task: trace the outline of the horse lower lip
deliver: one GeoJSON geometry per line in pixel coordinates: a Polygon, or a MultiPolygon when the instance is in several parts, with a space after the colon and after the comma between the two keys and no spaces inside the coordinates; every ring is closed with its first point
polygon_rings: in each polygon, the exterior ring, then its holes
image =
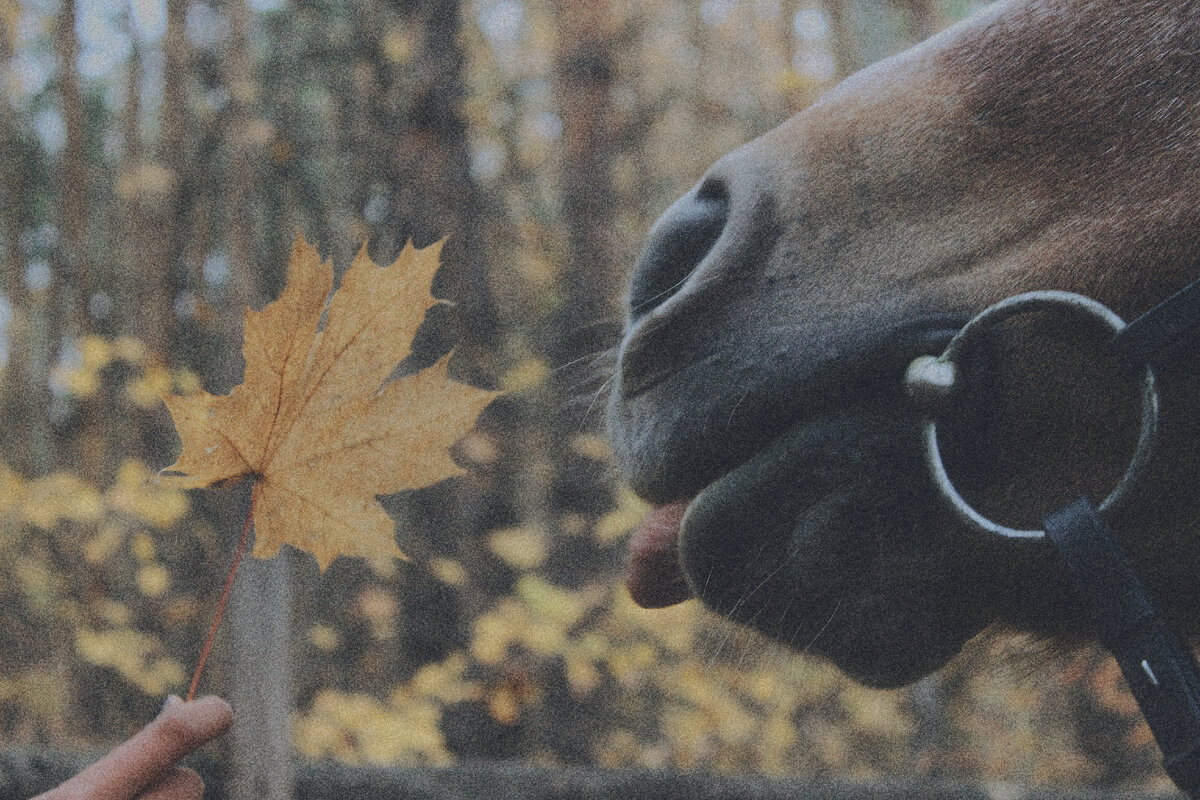
{"type": "Polygon", "coordinates": [[[656,508],[638,526],[629,545],[629,563],[626,583],[631,596],[638,605],[647,608],[661,608],[677,604],[691,598],[692,591],[685,581],[678,557],[678,537],[682,518],[689,501],[676,501],[656,508]]]}

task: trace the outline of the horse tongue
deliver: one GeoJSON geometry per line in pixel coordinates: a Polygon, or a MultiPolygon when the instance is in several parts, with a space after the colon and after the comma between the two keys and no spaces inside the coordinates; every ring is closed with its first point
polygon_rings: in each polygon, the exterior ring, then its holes
{"type": "Polygon", "coordinates": [[[683,576],[678,557],[678,541],[681,520],[688,505],[688,501],[677,501],[660,507],[648,514],[634,531],[629,547],[629,558],[626,584],[633,600],[642,608],[662,608],[680,603],[692,597],[692,593],[683,576]]]}

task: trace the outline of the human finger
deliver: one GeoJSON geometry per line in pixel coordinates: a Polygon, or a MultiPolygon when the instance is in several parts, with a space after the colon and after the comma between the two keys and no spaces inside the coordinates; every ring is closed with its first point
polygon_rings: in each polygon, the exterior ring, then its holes
{"type": "Polygon", "coordinates": [[[106,756],[57,788],[41,796],[40,800],[130,800],[155,782],[181,758],[227,730],[232,722],[232,711],[225,701],[214,696],[186,703],[172,696],[153,721],[106,756]]]}
{"type": "Polygon", "coordinates": [[[171,768],[157,781],[139,795],[136,800],[202,800],[204,794],[205,786],[200,776],[190,768],[176,766],[171,768]]]}

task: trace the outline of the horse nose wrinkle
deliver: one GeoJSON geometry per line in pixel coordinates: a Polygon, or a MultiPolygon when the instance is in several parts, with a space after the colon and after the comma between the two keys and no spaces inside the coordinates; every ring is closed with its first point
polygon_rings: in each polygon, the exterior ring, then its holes
{"type": "Polygon", "coordinates": [[[633,273],[629,298],[631,317],[636,320],[663,303],[677,291],[710,251],[726,227],[729,215],[729,195],[726,181],[710,177],[667,209],[654,228],[633,273]]]}

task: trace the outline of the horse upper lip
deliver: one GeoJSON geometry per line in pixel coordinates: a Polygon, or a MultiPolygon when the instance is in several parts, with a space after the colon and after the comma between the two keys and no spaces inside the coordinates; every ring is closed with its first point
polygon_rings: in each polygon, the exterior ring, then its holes
{"type": "Polygon", "coordinates": [[[629,358],[637,358],[626,353],[622,356],[619,380],[619,391],[624,399],[631,399],[684,371],[714,358],[716,354],[710,353],[676,363],[665,362],[656,368],[646,369],[629,369],[629,358]]]}
{"type": "Polygon", "coordinates": [[[749,385],[746,359],[736,363],[730,351],[692,342],[681,350],[658,337],[644,336],[645,330],[635,330],[627,340],[618,362],[619,378],[611,420],[619,458],[635,491],[655,504],[691,496],[742,463],[796,425],[884,400],[905,403],[901,380],[908,363],[918,355],[938,354],[964,321],[963,315],[926,315],[873,336],[869,346],[796,369],[790,377],[786,370],[749,385]],[[688,413],[688,398],[695,398],[708,410],[688,413]],[[721,393],[729,394],[724,401],[708,401],[721,393]],[[628,436],[625,449],[619,446],[625,430],[628,436]]]}
{"type": "Polygon", "coordinates": [[[682,317],[667,315],[650,315],[639,321],[632,329],[621,346],[619,361],[618,390],[622,398],[630,399],[690,368],[716,358],[718,343],[706,339],[704,330],[690,324],[682,317]]]}

